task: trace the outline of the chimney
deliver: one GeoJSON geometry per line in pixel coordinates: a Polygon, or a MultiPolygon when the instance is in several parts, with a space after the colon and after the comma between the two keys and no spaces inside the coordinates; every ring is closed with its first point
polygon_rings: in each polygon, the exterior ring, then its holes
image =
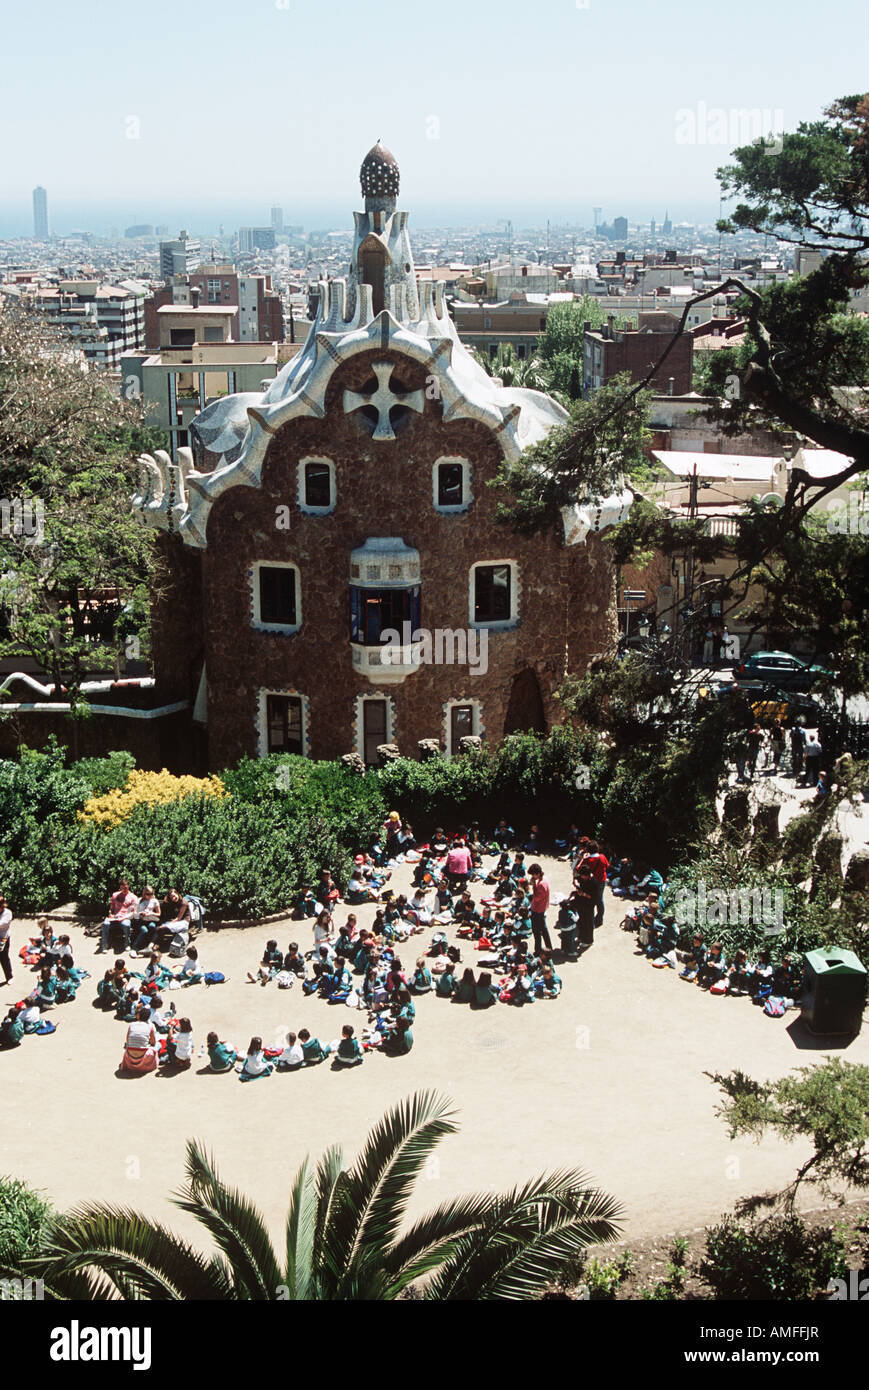
{"type": "Polygon", "coordinates": [[[607,330],[606,335],[610,340],[614,340],[614,314],[607,314],[607,330]]]}
{"type": "Polygon", "coordinates": [[[198,309],[201,293],[200,287],[191,285],[190,290],[191,304],[194,309],[198,309]]]}
{"type": "Polygon", "coordinates": [[[672,376],[669,378],[668,393],[670,396],[674,396],[674,388],[675,380],[672,376]]]}

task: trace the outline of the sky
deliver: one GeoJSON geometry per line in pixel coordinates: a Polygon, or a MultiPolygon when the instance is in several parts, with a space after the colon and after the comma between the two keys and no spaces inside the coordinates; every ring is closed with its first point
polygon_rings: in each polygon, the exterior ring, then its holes
{"type": "Polygon", "coordinates": [[[586,0],[304,0],[146,0],[138,5],[109,0],[18,0],[4,12],[0,124],[0,236],[32,233],[31,189],[47,187],[52,231],[83,227],[98,233],[140,221],[206,231],[269,222],[269,207],[282,205],[286,221],[310,228],[345,227],[360,201],[357,170],[366,151],[379,137],[396,155],[402,172],[401,201],[417,226],[570,223],[591,225],[593,206],[612,218],[711,221],[719,210],[715,170],[744,135],[792,129],[842,95],[867,89],[869,36],[864,0],[789,1],[586,0]]]}

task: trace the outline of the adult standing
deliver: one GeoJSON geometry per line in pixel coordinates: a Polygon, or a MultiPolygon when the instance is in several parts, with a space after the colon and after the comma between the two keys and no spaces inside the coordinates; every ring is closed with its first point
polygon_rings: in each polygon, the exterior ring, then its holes
{"type": "Polygon", "coordinates": [[[10,933],[12,914],[4,896],[0,895],[0,962],[4,975],[4,985],[12,980],[12,971],[10,957],[10,948],[11,944],[10,933]]]}
{"type": "Polygon", "coordinates": [[[752,781],[755,774],[764,738],[763,731],[759,724],[755,723],[745,736],[748,749],[747,763],[748,775],[748,780],[752,781]]]}
{"type": "Polygon", "coordinates": [[[785,736],[784,729],[780,720],[776,720],[773,725],[770,731],[770,740],[772,753],[773,771],[775,773],[779,772],[779,767],[784,750],[785,742],[785,736]]]}
{"type": "Polygon", "coordinates": [[[531,923],[534,940],[535,953],[539,956],[541,950],[544,946],[551,951],[552,945],[545,919],[550,900],[550,887],[541,867],[537,862],[529,867],[529,874],[532,884],[531,907],[531,923]]]}
{"type": "Polygon", "coordinates": [[[599,928],[604,922],[604,892],[609,864],[608,859],[603,855],[597,842],[590,840],[584,857],[577,866],[577,872],[581,869],[590,870],[593,876],[593,898],[595,906],[595,927],[599,928]]]}
{"type": "Polygon", "coordinates": [[[804,751],[805,765],[805,785],[813,787],[817,784],[823,749],[817,733],[811,732],[807,734],[804,751]]]}
{"type": "Polygon", "coordinates": [[[448,853],[445,865],[445,873],[454,891],[464,891],[473,868],[472,856],[463,839],[459,837],[453,844],[448,853]]]}

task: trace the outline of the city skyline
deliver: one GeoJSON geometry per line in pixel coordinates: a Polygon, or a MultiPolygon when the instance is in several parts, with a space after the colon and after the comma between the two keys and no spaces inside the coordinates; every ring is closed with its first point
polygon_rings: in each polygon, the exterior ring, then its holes
{"type": "Polygon", "coordinates": [[[818,69],[805,35],[816,13],[798,2],[782,16],[737,0],[707,40],[698,11],[664,0],[652,15],[636,1],[548,0],[531,22],[519,0],[480,0],[472,11],[452,0],[439,7],[436,34],[429,16],[392,0],[380,0],[363,27],[348,0],[332,0],[312,13],[287,0],[265,0],[240,36],[236,7],[190,0],[181,11],[166,0],[152,0],[147,19],[95,0],[84,37],[80,17],[55,0],[38,11],[19,11],[7,20],[6,112],[28,110],[27,139],[13,133],[11,114],[3,117],[5,159],[0,181],[0,236],[26,236],[32,223],[29,198],[37,183],[50,190],[53,228],[61,234],[79,226],[96,233],[142,221],[194,226],[199,231],[268,221],[271,206],[284,207],[286,222],[318,227],[343,227],[356,195],[359,161],[377,137],[394,150],[402,169],[401,200],[418,225],[455,226],[507,219],[533,226],[553,219],[591,226],[593,205],[634,222],[661,218],[667,205],[675,221],[713,221],[719,204],[715,171],[737,143],[817,118],[830,101],[860,86],[867,56],[856,0],[836,4],[837,21],[854,40],[818,69]],[[83,100],[79,69],[98,33],[101,53],[83,100]],[[667,27],[667,44],[644,58],[643,24],[667,27]],[[184,81],[177,63],[199,53],[199,82],[184,81]],[[251,87],[245,102],[244,43],[249,32],[251,87]],[[203,156],[190,158],[204,129],[203,156]],[[211,100],[221,90],[234,93],[231,101],[211,100]],[[69,160],[71,144],[84,156],[69,160]]]}

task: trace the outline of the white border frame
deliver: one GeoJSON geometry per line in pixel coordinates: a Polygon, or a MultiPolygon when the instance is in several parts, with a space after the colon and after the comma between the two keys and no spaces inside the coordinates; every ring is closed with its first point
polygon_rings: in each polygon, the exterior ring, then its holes
{"type": "Polygon", "coordinates": [[[300,630],[302,623],[302,599],[301,572],[298,565],[293,562],[277,560],[254,561],[250,570],[252,626],[258,631],[281,635],[293,635],[300,630]],[[295,570],[296,614],[296,623],[292,625],[266,623],[261,619],[260,604],[260,590],[259,575],[262,568],[287,569],[295,570]]]}
{"type": "Polygon", "coordinates": [[[317,516],[325,516],[334,512],[337,502],[337,491],[336,470],[334,461],[327,456],[313,455],[307,455],[300,459],[297,468],[297,506],[304,515],[317,516]],[[307,464],[325,464],[329,468],[330,480],[330,504],[326,507],[316,507],[308,505],[305,501],[305,469],[307,464]]]}
{"type": "Polygon", "coordinates": [[[256,715],[257,757],[262,758],[270,756],[268,749],[267,696],[277,696],[301,699],[302,715],[302,739],[303,751],[302,756],[310,758],[310,703],[309,698],[296,689],[287,687],[258,687],[256,697],[256,715]]]}
{"type": "Polygon", "coordinates": [[[520,618],[520,571],[518,562],[508,558],[494,558],[474,562],[469,569],[468,588],[468,597],[469,629],[496,631],[511,629],[519,625],[520,618]],[[486,622],[479,622],[474,619],[475,570],[480,567],[488,567],[508,564],[511,570],[511,606],[509,619],[486,622]]]}
{"type": "Polygon", "coordinates": [[[471,487],[472,479],[472,466],[469,460],[462,456],[453,456],[445,455],[438,458],[432,466],[432,487],[433,505],[438,514],[451,515],[464,513],[469,509],[474,500],[471,487]],[[442,465],[451,465],[458,464],[462,469],[462,490],[463,502],[458,505],[441,505],[438,501],[438,468],[442,465]]]}

